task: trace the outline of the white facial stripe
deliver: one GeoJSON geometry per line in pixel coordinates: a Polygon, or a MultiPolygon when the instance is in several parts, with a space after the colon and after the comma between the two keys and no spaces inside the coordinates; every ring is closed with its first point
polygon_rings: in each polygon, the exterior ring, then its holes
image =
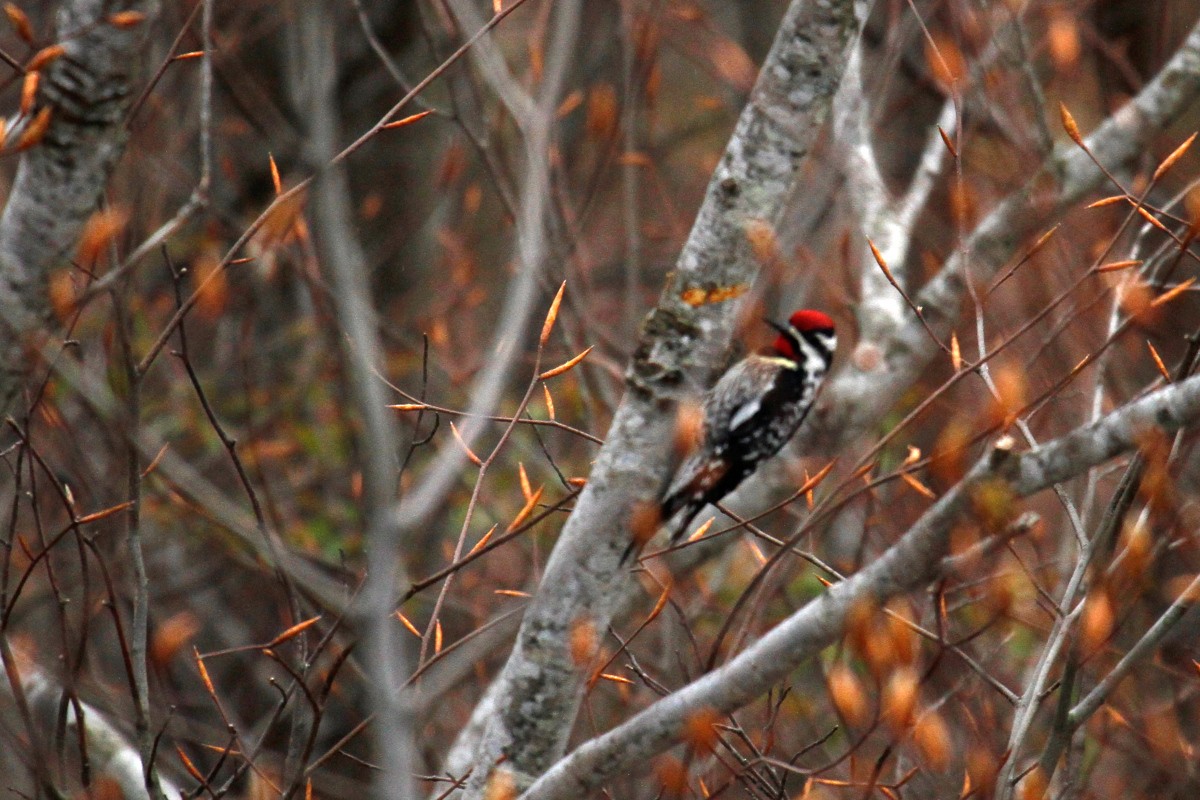
{"type": "Polygon", "coordinates": [[[803,358],[806,371],[811,375],[819,375],[824,373],[828,366],[827,355],[832,350],[825,350],[819,349],[811,344],[801,336],[798,340],[803,358]]]}

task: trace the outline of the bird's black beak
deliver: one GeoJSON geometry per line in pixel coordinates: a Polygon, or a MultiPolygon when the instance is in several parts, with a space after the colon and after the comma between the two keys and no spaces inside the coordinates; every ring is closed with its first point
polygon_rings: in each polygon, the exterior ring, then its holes
{"type": "Polygon", "coordinates": [[[787,335],[788,331],[785,327],[775,321],[765,317],[762,321],[783,335],[787,335]]]}

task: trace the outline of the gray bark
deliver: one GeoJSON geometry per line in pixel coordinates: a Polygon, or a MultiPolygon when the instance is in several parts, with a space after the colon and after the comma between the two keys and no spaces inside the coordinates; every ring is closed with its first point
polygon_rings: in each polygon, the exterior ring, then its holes
{"type": "Polygon", "coordinates": [[[22,156],[0,223],[0,414],[5,413],[21,390],[28,367],[24,339],[43,325],[48,309],[47,274],[73,246],[85,222],[96,209],[108,179],[125,146],[127,136],[124,121],[134,95],[147,30],[158,9],[158,0],[65,0],[57,15],[57,36],[65,48],[65,53],[49,65],[40,81],[40,105],[51,109],[51,123],[43,139],[22,156]],[[128,27],[116,27],[106,20],[120,10],[146,13],[146,20],[128,27]]]}
{"type": "Polygon", "coordinates": [[[602,632],[609,624],[619,597],[629,590],[627,572],[617,563],[632,534],[629,521],[641,504],[654,503],[668,472],[675,403],[683,391],[686,375],[707,384],[730,340],[735,303],[721,302],[692,305],[683,299],[688,294],[750,285],[758,270],[745,239],[747,224],[776,222],[793,185],[799,168],[827,115],[845,65],[849,44],[860,30],[853,3],[846,0],[796,1],[788,10],[753,93],[708,188],[703,206],[657,308],[649,316],[627,375],[628,387],[584,490],[548,562],[543,581],[528,610],[515,647],[499,678],[501,688],[491,696],[496,711],[483,735],[465,797],[482,798],[500,763],[517,790],[522,790],[562,756],[581,701],[586,674],[574,660],[569,643],[574,626],[584,624],[602,632]]]}

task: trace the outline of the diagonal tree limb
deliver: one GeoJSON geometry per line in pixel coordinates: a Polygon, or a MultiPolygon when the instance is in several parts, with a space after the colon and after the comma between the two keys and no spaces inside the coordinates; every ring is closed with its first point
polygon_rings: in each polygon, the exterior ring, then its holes
{"type": "Polygon", "coordinates": [[[627,722],[581,746],[550,769],[523,795],[523,800],[553,800],[587,795],[626,767],[675,745],[690,716],[705,709],[727,714],[758,697],[843,634],[847,612],[864,597],[881,604],[894,595],[919,588],[937,577],[955,522],[970,509],[973,489],[985,481],[1005,480],[1015,497],[1025,497],[1082,473],[1138,445],[1147,428],[1158,427],[1170,432],[1200,423],[1200,377],[1194,377],[1144,397],[1090,424],[1021,455],[1011,453],[1012,439],[1005,438],[954,487],[944,495],[883,555],[794,614],[722,667],[645,709],[627,722]]]}
{"type": "Polygon", "coordinates": [[[124,118],[133,98],[149,26],[159,7],[157,0],[66,0],[57,13],[57,36],[66,51],[47,67],[40,83],[40,107],[50,109],[50,125],[41,141],[22,156],[0,223],[0,414],[7,412],[20,392],[29,366],[25,351],[25,338],[41,327],[50,309],[46,289],[49,271],[73,247],[84,224],[96,209],[104,188],[127,140],[124,118]],[[119,11],[139,11],[147,16],[132,26],[112,25],[108,20],[119,11]]]}

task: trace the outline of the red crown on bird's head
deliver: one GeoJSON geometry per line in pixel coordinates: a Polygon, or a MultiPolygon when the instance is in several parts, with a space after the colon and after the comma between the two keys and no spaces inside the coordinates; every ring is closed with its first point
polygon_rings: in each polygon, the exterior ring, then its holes
{"type": "Polygon", "coordinates": [[[802,309],[794,312],[789,319],[789,324],[800,332],[806,332],[820,330],[833,330],[835,326],[832,318],[823,312],[811,309],[802,309]]]}
{"type": "Polygon", "coordinates": [[[768,324],[780,331],[773,344],[773,348],[778,355],[795,361],[800,355],[799,337],[805,333],[822,332],[833,334],[835,330],[835,324],[831,317],[823,312],[812,309],[801,309],[792,313],[788,320],[787,327],[768,320],[768,324]]]}

